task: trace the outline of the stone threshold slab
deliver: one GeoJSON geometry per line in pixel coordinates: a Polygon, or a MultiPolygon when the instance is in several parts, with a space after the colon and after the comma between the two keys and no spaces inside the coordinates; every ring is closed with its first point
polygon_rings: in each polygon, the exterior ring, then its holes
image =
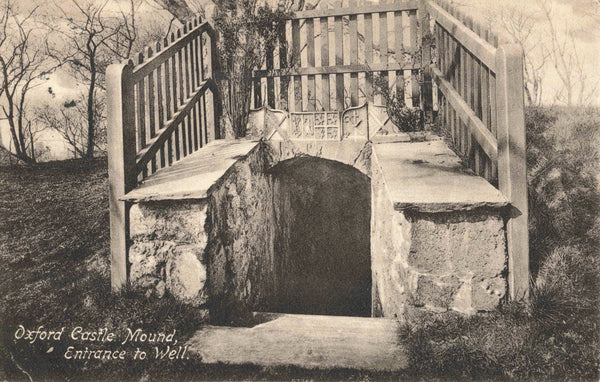
{"type": "Polygon", "coordinates": [[[461,164],[459,157],[441,140],[437,141],[381,143],[373,145],[372,164],[380,166],[389,196],[396,210],[409,210],[426,213],[464,211],[482,208],[500,209],[508,206],[509,202],[501,193],[484,179],[475,175],[461,164]]]}
{"type": "Polygon", "coordinates": [[[399,342],[399,324],[397,320],[381,318],[329,316],[269,313],[254,313],[261,323],[253,327],[232,327],[206,326],[199,330],[188,342],[189,352],[201,355],[203,363],[212,364],[219,363],[240,365],[247,364],[262,366],[295,366],[305,368],[319,368],[323,369],[342,368],[378,371],[397,371],[406,369],[408,365],[408,356],[399,342]]]}
{"type": "Polygon", "coordinates": [[[135,189],[124,196],[121,200],[133,202],[142,202],[166,200],[195,199],[202,199],[207,197],[208,190],[239,160],[247,157],[250,152],[257,147],[259,141],[239,140],[218,140],[211,142],[194,153],[176,162],[172,166],[161,169],[149,176],[135,189]]]}

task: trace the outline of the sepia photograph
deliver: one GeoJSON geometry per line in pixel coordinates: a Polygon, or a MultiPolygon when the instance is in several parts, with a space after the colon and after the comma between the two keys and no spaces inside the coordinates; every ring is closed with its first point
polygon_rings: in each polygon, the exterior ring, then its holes
{"type": "Polygon", "coordinates": [[[599,381],[600,371],[600,0],[0,0],[0,381],[295,381],[564,380],[599,381]]]}

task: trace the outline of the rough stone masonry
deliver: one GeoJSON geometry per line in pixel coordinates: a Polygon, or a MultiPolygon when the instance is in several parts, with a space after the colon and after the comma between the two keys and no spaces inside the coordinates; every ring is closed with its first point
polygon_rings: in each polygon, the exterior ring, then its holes
{"type": "Polygon", "coordinates": [[[381,143],[349,141],[353,155],[343,150],[343,141],[305,144],[294,142],[257,142],[236,159],[208,189],[204,197],[187,200],[151,201],[136,203],[131,210],[130,280],[133,285],[159,297],[168,292],[184,302],[211,309],[211,315],[226,317],[228,310],[241,312],[276,309],[282,290],[281,246],[282,234],[277,226],[286,220],[281,211],[292,211],[280,205],[287,198],[277,198],[276,181],[269,171],[278,163],[308,154],[314,157],[325,156],[331,160],[341,153],[339,166],[354,166],[370,176],[371,187],[370,250],[370,267],[372,288],[371,315],[402,318],[409,309],[424,309],[434,311],[456,310],[467,314],[495,308],[506,294],[506,265],[505,210],[508,202],[484,180],[464,171],[457,158],[442,141],[438,141],[381,143]]]}

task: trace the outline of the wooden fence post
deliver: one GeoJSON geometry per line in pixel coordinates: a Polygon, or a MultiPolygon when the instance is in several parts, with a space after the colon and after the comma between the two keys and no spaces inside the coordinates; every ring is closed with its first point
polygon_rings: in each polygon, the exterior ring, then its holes
{"type": "Polygon", "coordinates": [[[217,41],[218,43],[218,32],[211,28],[207,31],[210,38],[211,60],[210,58],[211,68],[211,78],[214,82],[215,86],[212,90],[213,94],[214,129],[215,139],[222,139],[220,125],[222,114],[222,103],[223,101],[219,90],[218,81],[224,80],[220,71],[217,41]]]}
{"type": "Polygon", "coordinates": [[[496,69],[497,136],[498,144],[498,181],[500,190],[510,201],[515,210],[511,215],[507,225],[508,268],[509,294],[511,299],[528,298],[529,288],[528,202],[527,195],[526,164],[526,146],[524,112],[523,81],[523,70],[522,53],[518,45],[512,44],[498,46],[495,63],[496,69]]]}
{"type": "Polygon", "coordinates": [[[433,110],[432,83],[431,68],[431,49],[432,35],[430,29],[430,18],[427,5],[427,0],[421,0],[419,3],[419,13],[421,33],[421,58],[422,74],[421,109],[423,113],[423,117],[421,123],[425,126],[430,125],[433,120],[432,114],[433,110]]]}
{"type": "Polygon", "coordinates": [[[110,65],[107,69],[106,79],[107,85],[107,106],[108,118],[107,131],[108,151],[109,197],[111,253],[111,286],[114,292],[120,289],[128,282],[128,260],[129,218],[129,204],[119,199],[136,186],[135,166],[136,150],[135,124],[134,85],[131,81],[133,69],[133,62],[129,61],[127,63],[110,65]]]}

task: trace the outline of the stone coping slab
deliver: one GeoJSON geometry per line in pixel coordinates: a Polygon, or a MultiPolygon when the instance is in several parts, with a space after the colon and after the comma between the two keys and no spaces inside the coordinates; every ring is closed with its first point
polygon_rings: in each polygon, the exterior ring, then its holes
{"type": "Polygon", "coordinates": [[[262,366],[295,366],[305,368],[319,368],[323,369],[340,368],[380,371],[398,371],[408,368],[408,353],[400,342],[399,329],[400,324],[397,320],[380,318],[307,315],[270,313],[254,313],[261,318],[261,323],[253,327],[236,327],[206,326],[199,330],[188,342],[190,353],[200,354],[202,362],[208,364],[220,363],[229,364],[250,364],[262,366]]]}
{"type": "Polygon", "coordinates": [[[458,156],[442,141],[432,141],[405,143],[401,142],[373,144],[372,166],[380,166],[388,193],[395,209],[427,213],[462,211],[484,208],[500,209],[509,205],[509,201],[495,188],[484,179],[475,175],[463,167],[458,156]]]}
{"type": "Polygon", "coordinates": [[[161,169],[144,180],[141,185],[124,196],[122,200],[133,202],[141,202],[167,200],[194,199],[203,199],[207,197],[209,189],[239,160],[244,158],[259,145],[259,141],[241,140],[217,140],[211,142],[194,153],[173,164],[172,166],[161,169]]]}

